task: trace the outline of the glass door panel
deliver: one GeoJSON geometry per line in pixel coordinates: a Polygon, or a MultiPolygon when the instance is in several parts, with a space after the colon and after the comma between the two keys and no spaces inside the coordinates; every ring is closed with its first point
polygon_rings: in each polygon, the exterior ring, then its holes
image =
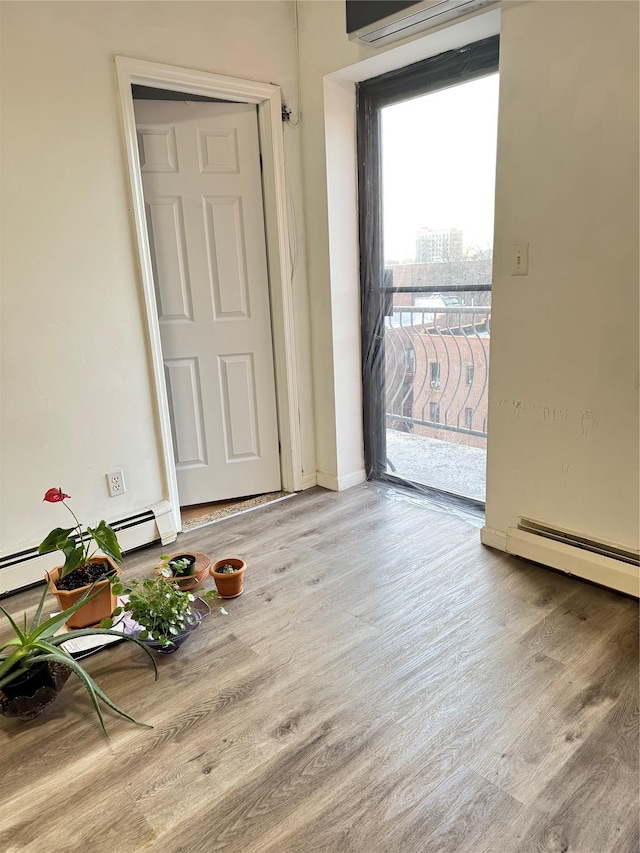
{"type": "Polygon", "coordinates": [[[380,110],[382,201],[382,245],[386,299],[384,327],[384,363],[386,464],[389,475],[481,501],[485,499],[487,400],[491,318],[491,287],[498,91],[497,72],[384,107],[380,110]]]}

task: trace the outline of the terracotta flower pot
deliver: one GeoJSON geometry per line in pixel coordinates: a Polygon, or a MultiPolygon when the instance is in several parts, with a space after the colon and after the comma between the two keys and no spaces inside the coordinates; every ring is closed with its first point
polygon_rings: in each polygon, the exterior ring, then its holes
{"type": "Polygon", "coordinates": [[[220,597],[225,599],[237,597],[243,592],[243,579],[246,568],[246,564],[241,558],[227,558],[218,561],[211,567],[210,573],[213,578],[220,597]],[[232,573],[222,573],[217,570],[226,564],[230,564],[237,567],[238,570],[232,573]]]}
{"type": "MultiPolygon", "coordinates": [[[[195,573],[191,575],[175,576],[166,579],[177,584],[181,591],[188,591],[200,585],[208,574],[211,563],[210,559],[206,554],[199,552],[180,552],[169,556],[169,562],[173,559],[183,556],[195,557],[195,573]]],[[[155,568],[156,573],[161,574],[161,566],[155,568]]]]}
{"type": "MultiPolygon", "coordinates": [[[[71,629],[78,629],[96,625],[112,614],[117,604],[116,596],[112,593],[110,584],[108,580],[97,582],[93,591],[101,590],[99,594],[92,600],[78,609],[69,619],[66,624],[71,629]]],[[[89,589],[88,585],[69,591],[56,589],[55,583],[59,578],[63,566],[58,566],[47,575],[50,591],[57,599],[61,610],[65,610],[73,606],[84,593],[89,589]]],[[[114,560],[107,556],[97,555],[89,559],[89,563],[107,562],[118,577],[122,574],[114,560]]]]}

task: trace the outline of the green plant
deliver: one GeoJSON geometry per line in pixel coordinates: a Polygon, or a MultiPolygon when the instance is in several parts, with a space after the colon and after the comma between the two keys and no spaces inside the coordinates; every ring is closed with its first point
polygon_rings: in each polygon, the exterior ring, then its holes
{"type": "MultiPolygon", "coordinates": [[[[128,595],[129,599],[125,607],[117,607],[112,616],[116,617],[125,611],[131,614],[132,619],[144,628],[138,636],[140,640],[150,639],[156,641],[164,648],[175,645],[172,639],[198,622],[197,618],[192,613],[192,604],[196,597],[190,592],[182,591],[163,574],[151,578],[131,581],[125,586],[117,582],[113,588],[116,595],[128,595]]],[[[107,624],[111,620],[106,620],[103,624],[107,624]]]]}
{"type": "Polygon", "coordinates": [[[158,567],[165,578],[176,576],[182,576],[193,572],[188,571],[191,567],[195,567],[195,558],[190,558],[186,556],[172,558],[166,555],[162,556],[158,567]]]}
{"type": "Polygon", "coordinates": [[[76,674],[85,687],[105,733],[106,729],[98,699],[119,714],[137,725],[151,727],[136,720],[112,702],[79,663],[61,647],[63,643],[79,637],[98,634],[114,635],[139,645],[150,658],[157,678],[157,669],[153,656],[146,647],[135,638],[107,628],[90,628],[73,630],[56,636],[57,632],[75,611],[97,595],[99,591],[93,592],[93,584],[72,607],[43,621],[42,612],[47,592],[45,588],[30,626],[24,612],[22,628],[4,608],[0,609],[11,625],[14,635],[10,640],[0,643],[0,689],[26,674],[34,666],[41,663],[56,662],[67,667],[76,674]]]}
{"type": "Polygon", "coordinates": [[[77,568],[81,568],[87,565],[94,551],[90,553],[91,544],[93,540],[101,551],[118,562],[122,562],[122,553],[115,532],[104,520],[100,521],[96,528],[86,527],[88,537],[86,541],[81,525],[72,509],[64,501],[71,496],[64,494],[60,488],[50,488],[45,494],[43,500],[50,503],[62,502],[74,518],[75,526],[68,528],[56,528],[50,532],[37,549],[39,554],[46,554],[60,549],[64,554],[65,562],[59,577],[64,577],[77,568]],[[74,537],[70,535],[75,532],[74,537]]]}
{"type": "Polygon", "coordinates": [[[236,572],[240,570],[240,566],[236,566],[230,563],[226,563],[216,569],[216,572],[222,574],[231,574],[236,572]]]}

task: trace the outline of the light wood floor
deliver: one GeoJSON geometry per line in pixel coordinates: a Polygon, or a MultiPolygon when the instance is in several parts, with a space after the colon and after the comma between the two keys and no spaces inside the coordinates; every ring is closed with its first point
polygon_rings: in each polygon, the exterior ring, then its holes
{"type": "MultiPolygon", "coordinates": [[[[318,489],[180,537],[182,546],[219,558],[238,554],[248,561],[244,596],[227,603],[228,616],[213,614],[176,654],[159,660],[160,680],[156,685],[138,650],[120,645],[87,660],[87,666],[109,696],[155,729],[139,729],[109,714],[105,739],[79,683],[71,679],[55,704],[32,724],[0,718],[0,850],[4,853],[147,853],[625,853],[638,852],[638,605],[634,601],[481,547],[477,527],[373,483],[337,494],[318,489]]],[[[163,547],[135,554],[126,562],[126,577],[150,571],[163,547]]],[[[13,613],[37,598],[33,590],[8,600],[13,613]]]]}

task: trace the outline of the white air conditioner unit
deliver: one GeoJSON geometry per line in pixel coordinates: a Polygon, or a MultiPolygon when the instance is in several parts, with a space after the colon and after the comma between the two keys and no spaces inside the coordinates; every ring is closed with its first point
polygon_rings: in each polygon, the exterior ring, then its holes
{"type": "Polygon", "coordinates": [[[350,40],[373,47],[382,46],[391,42],[405,38],[435,27],[445,22],[494,4],[499,0],[424,0],[383,19],[353,32],[349,36],[350,40]]]}

